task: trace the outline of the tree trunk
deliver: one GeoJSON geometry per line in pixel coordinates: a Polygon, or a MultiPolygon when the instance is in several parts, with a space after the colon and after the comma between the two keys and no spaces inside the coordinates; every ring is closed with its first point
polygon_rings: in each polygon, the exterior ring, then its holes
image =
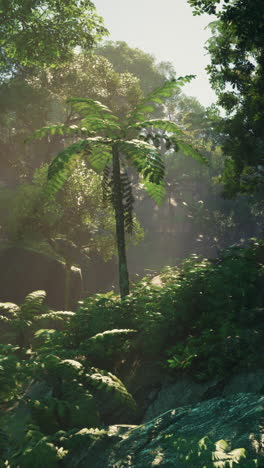
{"type": "Polygon", "coordinates": [[[126,254],[125,237],[124,209],[123,205],[122,197],[122,188],[120,174],[120,165],[119,154],[117,145],[112,146],[113,168],[113,201],[115,214],[116,228],[116,235],[118,255],[119,265],[119,281],[120,295],[122,299],[129,294],[129,280],[127,262],[126,254]]]}

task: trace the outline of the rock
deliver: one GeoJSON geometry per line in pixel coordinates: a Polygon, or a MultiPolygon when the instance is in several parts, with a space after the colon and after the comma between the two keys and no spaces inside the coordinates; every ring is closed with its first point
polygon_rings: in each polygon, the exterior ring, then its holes
{"type": "MultiPolygon", "coordinates": [[[[121,378],[129,392],[133,395],[140,409],[139,416],[140,419],[136,422],[141,422],[146,410],[152,403],[156,399],[166,375],[164,370],[159,363],[154,360],[136,361],[132,363],[130,369],[126,368],[124,373],[121,378]]],[[[155,413],[155,416],[165,411],[165,410],[155,413]]],[[[166,410],[171,408],[175,406],[170,406],[166,410]]]]}
{"type": "Polygon", "coordinates": [[[203,383],[199,383],[188,377],[180,377],[178,381],[174,383],[164,384],[156,396],[154,400],[148,407],[143,418],[143,422],[147,422],[162,413],[170,409],[180,407],[186,405],[197,403],[201,401],[219,396],[227,397],[240,392],[264,393],[264,369],[256,369],[258,370],[250,371],[246,370],[238,373],[228,380],[213,380],[203,383]]]}
{"type": "Polygon", "coordinates": [[[238,392],[264,393],[264,369],[256,369],[258,370],[240,372],[230,379],[230,380],[224,388],[223,393],[224,396],[228,396],[238,392]]]}
{"type": "MultiPolygon", "coordinates": [[[[53,257],[31,250],[20,247],[10,247],[0,251],[0,262],[1,266],[0,273],[0,302],[12,302],[20,304],[24,301],[25,296],[35,290],[45,290],[47,293],[47,304],[54,309],[64,310],[64,299],[65,273],[64,264],[53,257]]],[[[80,269],[72,268],[72,284],[70,298],[70,304],[73,308],[81,297],[82,289],[82,281],[80,269]]]]}
{"type": "Polygon", "coordinates": [[[79,462],[74,464],[74,468],[82,468],[90,466],[94,468],[148,468],[157,466],[167,468],[211,468],[223,466],[236,466],[248,468],[256,466],[264,467],[264,438],[263,429],[264,407],[264,396],[248,393],[239,393],[227,399],[221,398],[216,398],[193,405],[171,410],[147,423],[122,433],[118,432],[118,437],[113,437],[113,426],[108,436],[104,436],[104,440],[99,438],[90,445],[74,448],[62,464],[66,468],[73,468],[72,460],[77,461],[79,456],[79,462]],[[229,464],[232,459],[235,465],[229,464]]]}
{"type": "Polygon", "coordinates": [[[201,401],[210,388],[214,388],[216,381],[213,381],[205,383],[198,383],[187,377],[181,377],[181,379],[176,383],[164,385],[158,393],[155,400],[153,402],[148,408],[143,418],[143,422],[146,422],[171,409],[191,404],[195,404],[201,401]]]}

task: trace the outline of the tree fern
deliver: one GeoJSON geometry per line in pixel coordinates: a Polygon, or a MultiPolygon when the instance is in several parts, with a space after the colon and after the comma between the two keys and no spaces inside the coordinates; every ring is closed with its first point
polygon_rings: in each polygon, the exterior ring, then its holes
{"type": "MultiPolygon", "coordinates": [[[[204,163],[205,159],[184,140],[184,133],[174,122],[158,119],[148,119],[148,115],[155,110],[156,104],[161,104],[175,93],[176,89],[191,80],[194,76],[190,75],[185,77],[168,81],[144,98],[126,117],[122,122],[112,112],[108,107],[95,100],[83,98],[74,98],[67,100],[76,116],[68,126],[69,132],[78,135],[86,133],[86,138],[72,144],[57,155],[50,165],[45,195],[53,197],[63,185],[71,173],[78,158],[83,157],[87,158],[92,168],[98,172],[103,172],[103,197],[105,202],[111,202],[115,212],[117,240],[117,247],[119,259],[119,278],[121,297],[127,295],[129,291],[128,276],[125,245],[125,230],[131,232],[133,228],[133,200],[132,188],[125,168],[126,164],[131,165],[139,173],[143,180],[143,185],[146,189],[148,194],[159,204],[165,195],[164,176],[164,164],[158,148],[163,140],[165,149],[181,150],[190,156],[204,163]],[[149,129],[156,130],[148,139],[149,129]],[[139,133],[139,139],[134,138],[136,133],[139,133]],[[80,129],[79,134],[76,127],[75,123],[80,129]]],[[[41,129],[33,134],[32,139],[42,137],[48,134],[67,134],[66,126],[62,125],[41,129]]]]}

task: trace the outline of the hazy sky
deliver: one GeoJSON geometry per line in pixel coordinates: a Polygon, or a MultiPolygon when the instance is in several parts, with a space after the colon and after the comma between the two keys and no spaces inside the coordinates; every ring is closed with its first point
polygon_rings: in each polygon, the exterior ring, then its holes
{"type": "Polygon", "coordinates": [[[209,57],[205,55],[204,45],[206,40],[210,37],[210,31],[205,29],[208,23],[214,19],[206,15],[193,17],[191,9],[186,0],[94,0],[97,11],[105,20],[105,24],[110,32],[109,40],[119,40],[127,42],[132,47],[137,47],[155,56],[158,61],[169,61],[173,63],[178,75],[194,74],[198,77],[183,89],[186,94],[196,96],[204,106],[210,105],[215,100],[215,96],[210,87],[204,67],[209,63],[209,57]]]}

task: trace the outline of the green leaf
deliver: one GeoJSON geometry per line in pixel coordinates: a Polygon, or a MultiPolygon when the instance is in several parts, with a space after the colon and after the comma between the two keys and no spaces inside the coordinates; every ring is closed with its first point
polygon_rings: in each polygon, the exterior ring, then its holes
{"type": "Polygon", "coordinates": [[[80,127],[76,125],[57,124],[59,125],[54,125],[43,127],[33,132],[25,141],[27,143],[44,138],[50,135],[51,136],[59,135],[64,136],[72,136],[70,135],[80,136],[86,134],[91,133],[91,131],[88,132],[88,128],[84,126],[80,127]]]}
{"type": "MultiPolygon", "coordinates": [[[[94,139],[95,143],[91,141],[90,150],[88,156],[88,158],[92,168],[93,169],[97,172],[102,172],[107,165],[110,160],[112,155],[111,148],[110,146],[102,143],[96,143],[96,139],[94,139]]],[[[98,138],[97,141],[99,141],[98,138]]]]}
{"type": "Polygon", "coordinates": [[[185,155],[190,157],[204,164],[208,164],[208,160],[199,152],[195,149],[194,149],[192,145],[189,144],[182,140],[177,140],[171,140],[175,142],[179,148],[185,155]]]}
{"type": "Polygon", "coordinates": [[[178,79],[173,79],[165,82],[161,87],[157,88],[138,104],[128,116],[128,120],[130,125],[134,122],[145,120],[147,114],[153,112],[155,109],[155,104],[160,104],[164,102],[164,100],[172,96],[176,89],[191,81],[194,77],[194,75],[187,75],[189,76],[181,77],[178,79]]]}
{"type": "Polygon", "coordinates": [[[163,119],[152,119],[150,120],[145,120],[141,122],[137,122],[131,125],[129,128],[136,128],[140,129],[149,128],[151,127],[155,129],[161,130],[181,136],[185,135],[184,134],[180,127],[173,122],[169,120],[163,119]]]}
{"type": "Polygon", "coordinates": [[[48,170],[48,181],[46,185],[44,190],[46,195],[51,197],[55,195],[58,190],[60,190],[71,173],[76,163],[76,161],[87,149],[89,145],[87,140],[83,140],[69,146],[58,154],[51,163],[48,170]]]}
{"type": "Polygon", "coordinates": [[[164,177],[164,164],[161,156],[158,150],[152,145],[146,142],[139,140],[134,139],[129,141],[120,141],[119,146],[120,151],[124,154],[133,167],[135,167],[140,174],[146,179],[156,184],[160,183],[164,177]]]}
{"type": "Polygon", "coordinates": [[[161,183],[157,184],[153,183],[147,179],[143,181],[143,183],[144,187],[149,196],[155,201],[158,205],[162,203],[166,194],[165,182],[164,184],[163,180],[161,183]]]}
{"type": "Polygon", "coordinates": [[[71,98],[67,100],[67,103],[71,104],[72,108],[82,116],[85,117],[91,115],[101,118],[113,120],[118,120],[118,118],[113,114],[109,108],[100,102],[92,99],[84,98],[71,98]]]}

